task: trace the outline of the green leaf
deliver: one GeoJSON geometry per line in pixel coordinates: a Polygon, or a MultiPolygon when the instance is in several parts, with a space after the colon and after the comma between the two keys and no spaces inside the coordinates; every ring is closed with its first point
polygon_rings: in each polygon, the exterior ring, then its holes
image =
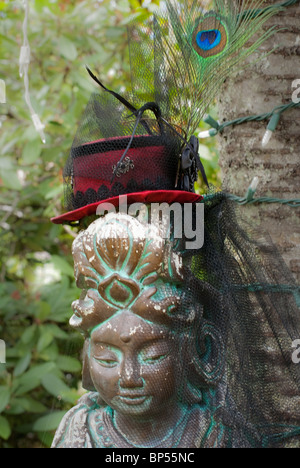
{"type": "Polygon", "coordinates": [[[120,37],[124,35],[126,31],[126,29],[121,27],[118,28],[114,27],[108,27],[106,30],[106,34],[105,34],[108,40],[115,40],[120,39],[120,37]]]}
{"type": "Polygon", "coordinates": [[[57,185],[59,186],[54,187],[45,194],[45,200],[51,200],[59,195],[62,196],[63,194],[63,186],[61,185],[57,185]]]}
{"type": "Polygon", "coordinates": [[[37,331],[37,326],[38,325],[34,324],[32,325],[26,329],[25,330],[22,335],[21,338],[22,343],[27,344],[32,343],[34,339],[36,331],[37,331]]]}
{"type": "MultiPolygon", "coordinates": [[[[50,362],[48,361],[56,362],[57,359],[59,355],[59,350],[56,341],[53,341],[52,344],[51,344],[40,353],[40,357],[43,361],[50,362]]],[[[59,370],[58,367],[57,370],[59,370]]]]}
{"type": "Polygon", "coordinates": [[[51,313],[51,308],[49,304],[47,302],[43,301],[39,301],[38,308],[36,315],[37,318],[42,321],[46,320],[51,313]]]}
{"type": "Polygon", "coordinates": [[[76,373],[81,371],[81,363],[76,359],[70,356],[68,356],[60,355],[58,359],[57,364],[58,368],[66,372],[76,373]]]}
{"type": "Polygon", "coordinates": [[[62,392],[61,396],[63,400],[63,401],[73,404],[71,405],[76,405],[77,402],[79,398],[79,394],[78,393],[75,389],[72,389],[67,392],[62,392]]]}
{"type": "Polygon", "coordinates": [[[56,255],[52,255],[51,260],[55,267],[64,275],[70,276],[72,279],[74,276],[74,270],[67,261],[60,257],[56,255]]]}
{"type": "Polygon", "coordinates": [[[0,185],[1,187],[1,182],[1,180],[4,187],[18,191],[22,190],[22,186],[17,174],[17,170],[2,170],[2,168],[0,168],[0,185]]]}
{"type": "Polygon", "coordinates": [[[8,388],[4,386],[0,386],[0,413],[5,409],[8,404],[10,400],[10,392],[8,388]]]}
{"type": "Polygon", "coordinates": [[[54,324],[47,324],[46,326],[45,324],[45,328],[52,333],[52,335],[56,338],[65,340],[68,339],[69,335],[66,331],[63,330],[58,326],[54,324]]]}
{"type": "Polygon", "coordinates": [[[51,448],[51,447],[53,440],[53,434],[52,432],[48,432],[42,431],[37,434],[39,439],[43,445],[44,446],[47,448],[51,448]]]}
{"type": "Polygon", "coordinates": [[[55,411],[38,419],[35,422],[33,426],[33,430],[38,432],[43,431],[51,431],[56,430],[66,412],[64,411],[55,411]]]}
{"type": "Polygon", "coordinates": [[[91,82],[88,78],[87,76],[82,76],[80,73],[76,72],[78,73],[73,72],[72,74],[71,72],[71,77],[74,82],[75,83],[83,90],[88,90],[86,91],[91,92],[95,91],[94,85],[91,82]]]}
{"type": "Polygon", "coordinates": [[[43,413],[47,411],[47,407],[45,405],[40,402],[35,400],[29,396],[28,395],[23,397],[17,398],[13,398],[10,403],[10,405],[13,409],[12,413],[9,409],[9,414],[20,414],[24,413],[24,411],[32,413],[43,413]]]}
{"type": "Polygon", "coordinates": [[[17,396],[22,395],[39,386],[44,375],[52,371],[57,368],[53,362],[42,364],[34,366],[28,371],[19,378],[16,383],[17,388],[13,395],[17,396]]]}
{"type": "Polygon", "coordinates": [[[53,340],[53,335],[49,331],[45,331],[42,329],[41,335],[38,341],[37,346],[37,352],[39,353],[45,349],[46,347],[50,345],[53,340]]]}
{"type": "Polygon", "coordinates": [[[52,395],[57,398],[61,398],[64,401],[72,404],[73,406],[77,402],[79,397],[78,392],[74,389],[70,389],[57,375],[53,374],[48,374],[43,377],[42,382],[45,389],[52,395]]]}
{"type": "Polygon", "coordinates": [[[24,164],[28,165],[34,163],[39,157],[41,153],[42,147],[42,145],[41,140],[36,139],[32,141],[28,141],[28,142],[25,146],[22,153],[22,157],[24,164]]]}
{"type": "Polygon", "coordinates": [[[27,396],[26,398],[27,400],[27,411],[31,413],[41,413],[46,411],[47,409],[45,405],[38,401],[34,400],[34,399],[27,396]]]}
{"type": "Polygon", "coordinates": [[[0,417],[0,438],[5,439],[3,440],[8,440],[11,434],[11,430],[10,425],[8,421],[5,417],[1,416],[0,417]]]}
{"type": "Polygon", "coordinates": [[[77,54],[77,49],[73,41],[64,36],[63,36],[59,38],[59,45],[58,43],[60,54],[68,60],[73,61],[77,58],[78,52],[77,54]]]}
{"type": "MultiPolygon", "coordinates": [[[[16,43],[16,41],[11,39],[12,38],[7,37],[6,35],[0,34],[0,38],[1,42],[6,41],[12,45],[15,45],[16,43]]],[[[1,2],[2,5],[5,2],[1,2]]],[[[2,9],[0,6],[0,10],[2,9]]]]}
{"type": "Polygon", "coordinates": [[[23,380],[23,376],[17,381],[16,382],[17,388],[14,393],[15,396],[20,396],[25,394],[26,393],[31,391],[36,388],[40,385],[40,381],[39,377],[31,378],[25,374],[22,375],[26,376],[23,380]]]}
{"type": "Polygon", "coordinates": [[[47,391],[52,395],[56,397],[61,397],[64,392],[69,392],[70,388],[58,377],[54,374],[49,374],[45,375],[42,379],[42,384],[47,391]]]}
{"type": "MultiPolygon", "coordinates": [[[[13,169],[13,162],[11,158],[2,155],[1,158],[1,169],[6,171],[9,170],[13,169]]],[[[1,34],[0,36],[1,38],[1,34]]]]}
{"type": "Polygon", "coordinates": [[[31,352],[29,352],[23,356],[19,361],[16,366],[14,370],[13,375],[16,377],[24,373],[28,367],[30,363],[31,359],[31,352]]]}

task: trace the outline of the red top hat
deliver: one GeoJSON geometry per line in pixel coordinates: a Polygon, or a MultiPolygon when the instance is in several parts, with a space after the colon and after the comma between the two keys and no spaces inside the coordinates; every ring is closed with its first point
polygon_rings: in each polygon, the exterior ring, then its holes
{"type": "MultiPolygon", "coordinates": [[[[191,203],[199,201],[202,197],[190,191],[190,183],[183,187],[180,180],[182,176],[180,165],[182,142],[172,129],[159,130],[152,134],[140,134],[133,137],[128,129],[128,123],[120,113],[118,125],[114,125],[116,120],[116,112],[110,121],[112,110],[107,108],[107,104],[111,105],[110,98],[105,97],[105,103],[99,95],[93,95],[85,113],[64,171],[66,208],[68,212],[51,219],[53,223],[59,224],[77,221],[88,215],[95,214],[99,205],[105,203],[110,203],[117,207],[120,195],[127,195],[127,205],[137,202],[148,203],[154,202],[181,203],[191,203]],[[89,136],[118,133],[119,135],[94,140],[90,139],[88,143],[81,141],[89,136]],[[107,122],[103,123],[106,114],[107,122]]],[[[141,132],[145,132],[145,121],[135,127],[141,132]]],[[[147,126],[148,130],[153,130],[153,122],[147,126]]],[[[117,107],[114,99],[113,105],[117,107]]]]}

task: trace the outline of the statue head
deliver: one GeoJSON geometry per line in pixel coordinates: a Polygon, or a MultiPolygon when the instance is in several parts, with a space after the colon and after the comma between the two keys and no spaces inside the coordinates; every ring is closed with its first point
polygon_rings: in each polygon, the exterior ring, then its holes
{"type": "Polygon", "coordinates": [[[89,356],[89,372],[95,388],[103,400],[113,409],[126,415],[145,416],[161,415],[166,408],[177,404],[177,386],[176,381],[180,372],[180,364],[177,358],[177,345],[174,333],[166,326],[153,323],[140,317],[128,309],[114,315],[114,316],[103,324],[96,326],[91,333],[89,356]]]}
{"type": "Polygon", "coordinates": [[[216,386],[222,376],[224,354],[222,341],[215,327],[204,317],[203,308],[209,292],[202,290],[203,301],[195,300],[186,281],[188,268],[181,254],[175,251],[173,242],[166,234],[167,227],[162,224],[148,224],[141,212],[138,218],[121,213],[113,213],[97,219],[84,231],[79,234],[73,244],[76,283],[83,290],[81,298],[72,304],[74,314],[70,321],[71,326],[81,331],[85,337],[83,376],[83,386],[89,390],[96,390],[104,403],[123,414],[159,414],[166,406],[179,403],[190,404],[202,403],[204,389],[216,386]]]}

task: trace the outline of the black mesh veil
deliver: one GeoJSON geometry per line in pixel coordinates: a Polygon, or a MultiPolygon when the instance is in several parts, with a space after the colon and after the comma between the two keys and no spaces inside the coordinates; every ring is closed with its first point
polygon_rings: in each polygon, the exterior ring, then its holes
{"type": "Polygon", "coordinates": [[[212,407],[217,408],[214,417],[220,424],[215,435],[222,438],[224,424],[238,433],[239,442],[247,440],[249,446],[260,447],[270,447],[299,446],[299,435],[300,367],[292,359],[294,341],[298,339],[300,330],[299,299],[299,289],[268,235],[259,232],[244,222],[242,214],[224,193],[207,196],[205,203],[205,240],[203,248],[196,254],[185,252],[184,256],[188,257],[191,265],[187,274],[188,293],[193,304],[198,291],[200,303],[203,289],[202,284],[213,286],[214,292],[209,291],[209,299],[203,307],[203,317],[217,330],[222,341],[221,352],[213,362],[216,367],[226,371],[218,373],[219,379],[214,392],[214,381],[208,393],[212,407]],[[217,393],[217,388],[221,389],[222,397],[217,393]]]}

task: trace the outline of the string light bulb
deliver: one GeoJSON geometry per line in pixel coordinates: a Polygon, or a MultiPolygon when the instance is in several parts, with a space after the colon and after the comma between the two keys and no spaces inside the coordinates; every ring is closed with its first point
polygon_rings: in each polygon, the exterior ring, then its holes
{"type": "Polygon", "coordinates": [[[28,69],[28,67],[30,63],[30,46],[28,45],[23,45],[21,48],[20,52],[19,63],[19,73],[21,78],[22,78],[28,69]]]}
{"type": "Polygon", "coordinates": [[[211,129],[204,131],[203,131],[198,134],[198,138],[203,139],[212,137],[216,136],[219,130],[220,126],[219,122],[218,122],[214,119],[208,114],[206,114],[203,119],[203,121],[212,127],[211,129]]]}
{"type": "Polygon", "coordinates": [[[275,112],[272,116],[269,123],[266,131],[263,138],[262,143],[262,147],[264,148],[267,146],[271,139],[277,127],[280,120],[281,114],[280,112],[275,112]]]}
{"type": "Polygon", "coordinates": [[[252,181],[249,187],[250,190],[254,192],[256,192],[259,182],[259,178],[256,176],[255,176],[252,181]]]}
{"type": "Polygon", "coordinates": [[[216,136],[218,132],[217,130],[213,128],[213,129],[208,130],[201,132],[198,134],[198,138],[202,139],[216,136]]]}
{"type": "Polygon", "coordinates": [[[28,72],[30,61],[30,48],[27,31],[29,11],[29,5],[28,0],[23,0],[23,3],[25,11],[25,16],[23,24],[23,44],[20,51],[19,64],[19,71],[20,77],[24,78],[25,96],[25,101],[29,109],[32,121],[36,130],[39,134],[43,143],[45,144],[46,140],[44,132],[45,125],[41,121],[39,117],[35,111],[32,105],[30,97],[28,72]]]}
{"type": "Polygon", "coordinates": [[[46,143],[46,140],[44,132],[45,125],[42,123],[39,117],[36,113],[32,114],[31,113],[31,117],[36,130],[40,135],[41,139],[44,144],[46,143]]]}
{"type": "Polygon", "coordinates": [[[258,177],[254,177],[249,187],[248,188],[247,192],[245,196],[245,200],[248,202],[254,199],[254,194],[255,194],[259,183],[259,179],[258,177]]]}

